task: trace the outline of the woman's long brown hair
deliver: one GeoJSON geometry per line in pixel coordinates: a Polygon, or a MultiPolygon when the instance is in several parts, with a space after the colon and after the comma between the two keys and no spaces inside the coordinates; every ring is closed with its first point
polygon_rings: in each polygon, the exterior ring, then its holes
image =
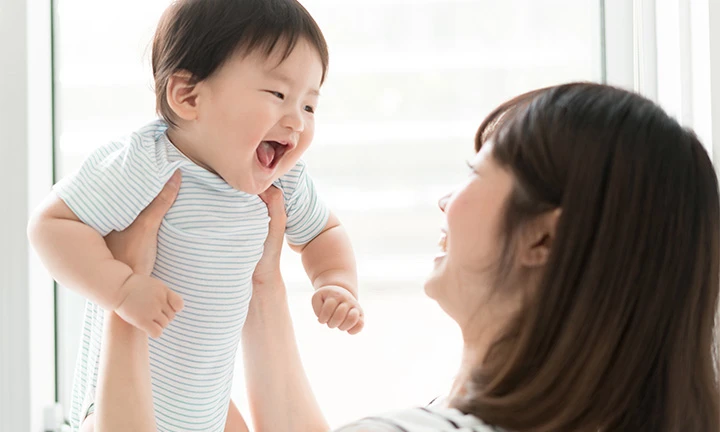
{"type": "Polygon", "coordinates": [[[637,431],[668,432],[720,432],[720,398],[718,394],[716,315],[718,311],[720,218],[717,178],[710,159],[694,133],[682,127],[654,103],[634,93],[599,84],[575,83],[535,91],[506,102],[487,117],[477,132],[476,150],[490,139],[494,142],[493,156],[515,176],[515,189],[507,204],[505,257],[512,257],[512,234],[524,223],[552,208],[562,208],[555,239],[539,287],[526,295],[525,306],[478,367],[466,396],[452,403],[461,410],[510,431],[558,432],[637,431]]]}

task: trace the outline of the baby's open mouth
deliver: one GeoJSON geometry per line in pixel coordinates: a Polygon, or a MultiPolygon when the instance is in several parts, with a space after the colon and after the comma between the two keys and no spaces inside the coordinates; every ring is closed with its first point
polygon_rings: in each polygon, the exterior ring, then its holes
{"type": "Polygon", "coordinates": [[[282,157],[289,148],[290,145],[275,141],[262,141],[256,151],[258,159],[261,165],[267,168],[271,169],[275,168],[282,157]]]}

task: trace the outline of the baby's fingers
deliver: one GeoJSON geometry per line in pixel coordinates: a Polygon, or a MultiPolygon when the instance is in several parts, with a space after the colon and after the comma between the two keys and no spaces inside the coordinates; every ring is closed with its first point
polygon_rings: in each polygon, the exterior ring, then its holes
{"type": "Polygon", "coordinates": [[[323,297],[316,292],[312,297],[311,300],[313,310],[317,317],[319,318],[321,314],[324,301],[323,297]]]}
{"type": "Polygon", "coordinates": [[[175,312],[180,312],[184,307],[184,302],[181,296],[174,292],[169,289],[167,300],[169,307],[175,312]]]}
{"type": "Polygon", "coordinates": [[[149,336],[155,339],[159,338],[162,334],[163,330],[162,326],[155,321],[151,321],[148,325],[143,328],[149,336]]]}
{"type": "Polygon", "coordinates": [[[357,323],[347,331],[349,334],[353,335],[359,333],[364,327],[364,319],[362,316],[357,323]]]}
{"type": "Polygon", "coordinates": [[[330,320],[329,320],[327,324],[329,328],[335,328],[342,324],[345,320],[347,316],[351,306],[347,303],[342,303],[338,305],[330,320]]]}
{"type": "Polygon", "coordinates": [[[323,303],[319,314],[318,315],[318,321],[322,324],[326,324],[330,319],[333,315],[337,307],[339,302],[334,298],[330,297],[325,299],[323,303]]]}
{"type": "Polygon", "coordinates": [[[360,311],[356,308],[352,308],[348,313],[344,321],[339,325],[338,329],[342,331],[346,331],[352,328],[357,325],[360,320],[361,316],[360,311]]]}
{"type": "Polygon", "coordinates": [[[173,320],[174,320],[176,314],[174,310],[170,307],[169,306],[162,309],[162,312],[167,319],[168,322],[170,322],[173,320]]]}
{"type": "Polygon", "coordinates": [[[161,312],[153,321],[160,326],[163,330],[167,327],[169,323],[169,319],[168,318],[165,314],[161,312]]]}

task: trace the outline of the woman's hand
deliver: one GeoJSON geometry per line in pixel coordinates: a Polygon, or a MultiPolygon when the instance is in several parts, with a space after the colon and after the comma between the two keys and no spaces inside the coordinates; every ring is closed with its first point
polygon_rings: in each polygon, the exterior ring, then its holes
{"type": "Polygon", "coordinates": [[[116,259],[130,266],[135,273],[146,276],[150,275],[154,266],[157,250],[157,235],[164,216],[173,204],[178,194],[181,181],[180,171],[176,171],[155,199],[142,211],[131,225],[123,231],[110,233],[105,239],[108,247],[116,259]]]}
{"type": "MultiPolygon", "coordinates": [[[[105,315],[104,331],[99,369],[96,402],[97,410],[84,424],[93,425],[91,430],[110,432],[132,431],[143,432],[156,432],[151,386],[148,339],[145,333],[129,324],[112,311],[108,311],[105,315]]],[[[145,276],[149,276],[154,266],[157,248],[157,236],[162,220],[177,196],[180,184],[180,173],[176,172],[157,196],[126,230],[109,234],[105,239],[109,249],[115,258],[129,265],[135,273],[145,276]]]]}
{"type": "Polygon", "coordinates": [[[270,217],[269,232],[264,245],[264,250],[262,256],[255,269],[252,280],[254,285],[261,285],[270,282],[275,282],[280,276],[280,259],[287,220],[282,192],[273,185],[264,192],[259,195],[268,207],[268,213],[270,217]]]}
{"type": "Polygon", "coordinates": [[[298,431],[323,432],[330,430],[320,410],[302,364],[294,334],[285,287],[280,271],[280,258],[287,219],[282,192],[273,186],[259,196],[267,205],[270,218],[269,233],[264,248],[264,252],[253,274],[253,292],[247,317],[244,325],[242,341],[248,399],[255,432],[294,432],[298,431]]]}
{"type": "Polygon", "coordinates": [[[106,243],[114,258],[130,266],[134,273],[124,284],[125,296],[115,312],[127,322],[141,329],[154,338],[160,337],[163,331],[175,317],[176,313],[183,309],[184,305],[181,297],[160,280],[150,277],[156,259],[158,231],[164,217],[173,204],[178,194],[180,182],[180,172],[176,171],[155,199],[143,210],[129,227],[121,232],[114,232],[105,237],[106,243]]]}

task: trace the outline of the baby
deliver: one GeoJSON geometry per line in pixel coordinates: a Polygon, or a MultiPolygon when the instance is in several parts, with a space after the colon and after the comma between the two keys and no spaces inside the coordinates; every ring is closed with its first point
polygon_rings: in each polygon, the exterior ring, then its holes
{"type": "Polygon", "coordinates": [[[74,383],[71,421],[76,428],[93,412],[104,310],[111,310],[149,335],[154,406],[158,431],[222,431],[226,426],[235,358],[252,291],[252,273],[263,251],[269,220],[266,205],[258,195],[273,185],[283,191],[288,219],[286,237],[292,248],[302,254],[302,260],[315,289],[311,304],[320,322],[354,334],[361,330],[365,321],[357,297],[357,276],[350,241],[336,216],[320,201],[301,157],[314,136],[314,115],[328,63],[327,44],[315,21],[296,0],[178,0],[167,9],[158,25],[153,44],[152,61],[160,119],[95,151],[75,174],[56,185],[52,194],[33,216],[29,226],[30,240],[55,280],[88,298],[74,383]],[[102,238],[110,232],[125,230],[169,181],[180,182],[179,195],[160,228],[156,263],[151,276],[140,274],[113,258],[102,238]]]}

